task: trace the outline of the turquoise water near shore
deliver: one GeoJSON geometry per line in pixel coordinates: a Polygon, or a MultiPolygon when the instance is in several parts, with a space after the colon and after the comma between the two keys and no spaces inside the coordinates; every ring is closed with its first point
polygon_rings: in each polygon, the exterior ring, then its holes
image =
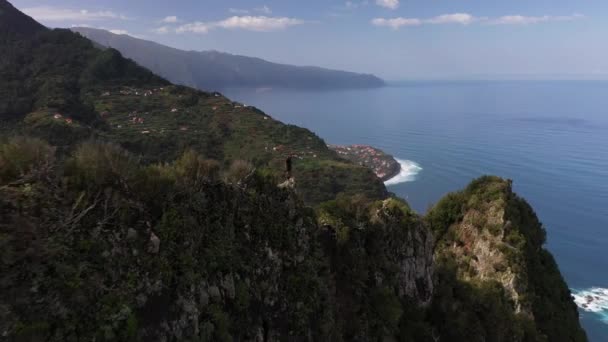
{"type": "Polygon", "coordinates": [[[526,81],[484,82],[480,81],[434,82],[406,82],[397,87],[363,90],[319,92],[309,91],[268,90],[262,91],[233,89],[225,92],[230,98],[259,108],[281,121],[309,128],[331,144],[369,144],[395,156],[409,169],[388,183],[389,190],[406,199],[414,209],[422,213],[448,192],[461,189],[473,179],[484,174],[493,174],[514,180],[514,189],[532,204],[548,232],[548,247],[556,258],[562,272],[581,305],[581,320],[592,342],[608,341],[608,290],[608,283],[608,81],[526,81]],[[593,310],[582,306],[588,299],[589,291],[595,295],[593,310]]]}

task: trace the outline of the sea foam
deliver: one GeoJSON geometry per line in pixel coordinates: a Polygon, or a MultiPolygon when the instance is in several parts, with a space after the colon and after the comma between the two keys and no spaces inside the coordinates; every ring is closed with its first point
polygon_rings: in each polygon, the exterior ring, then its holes
{"type": "Polygon", "coordinates": [[[401,168],[399,174],[391,178],[385,182],[385,185],[388,186],[394,185],[402,183],[414,181],[417,175],[423,170],[421,166],[415,162],[409,160],[405,160],[394,158],[399,163],[401,168]]]}
{"type": "Polygon", "coordinates": [[[577,305],[581,310],[593,313],[599,316],[600,320],[608,324],[608,289],[604,288],[593,287],[593,288],[582,290],[573,290],[573,294],[574,300],[577,305]]]}

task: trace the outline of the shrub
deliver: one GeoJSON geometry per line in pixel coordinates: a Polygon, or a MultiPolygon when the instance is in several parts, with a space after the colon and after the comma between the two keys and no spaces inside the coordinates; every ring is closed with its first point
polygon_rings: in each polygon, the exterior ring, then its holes
{"type": "Polygon", "coordinates": [[[272,169],[265,167],[257,168],[251,177],[247,181],[247,188],[261,194],[270,194],[274,192],[278,189],[277,185],[281,182],[274,171],[272,169]]]}
{"type": "Polygon", "coordinates": [[[67,172],[76,182],[80,186],[86,187],[95,186],[108,186],[117,185],[133,178],[137,171],[137,161],[126,151],[114,144],[94,142],[86,142],[79,146],[74,152],[72,157],[67,163],[67,172]]]}
{"type": "Polygon", "coordinates": [[[403,200],[396,197],[388,199],[385,203],[385,207],[388,213],[389,213],[393,216],[402,218],[407,216],[412,215],[412,211],[408,204],[403,200]]]}
{"type": "Polygon", "coordinates": [[[463,216],[463,211],[464,197],[462,193],[450,193],[439,201],[429,212],[426,217],[437,239],[441,238],[452,224],[461,220],[463,216]]]}
{"type": "Polygon", "coordinates": [[[231,183],[235,184],[239,183],[252,173],[254,169],[252,164],[246,161],[240,160],[236,160],[232,162],[229,168],[224,174],[224,178],[227,183],[231,183]]]}
{"type": "Polygon", "coordinates": [[[391,289],[384,287],[373,289],[371,296],[372,298],[372,305],[376,313],[382,322],[392,330],[397,328],[401,317],[403,313],[403,310],[399,299],[391,289]]]}
{"type": "Polygon", "coordinates": [[[218,161],[203,158],[203,157],[193,150],[188,150],[174,163],[175,172],[178,183],[179,183],[189,186],[197,186],[201,184],[205,181],[216,181],[219,179],[220,165],[218,161]]]}
{"type": "Polygon", "coordinates": [[[14,137],[0,145],[0,184],[5,184],[15,180],[21,177],[30,176],[35,174],[40,175],[49,171],[54,163],[55,155],[55,149],[42,140],[34,138],[14,137]]]}

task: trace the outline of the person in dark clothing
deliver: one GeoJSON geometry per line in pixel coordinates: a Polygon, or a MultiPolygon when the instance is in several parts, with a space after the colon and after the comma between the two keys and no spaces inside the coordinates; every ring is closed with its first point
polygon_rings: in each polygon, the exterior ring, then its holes
{"type": "Polygon", "coordinates": [[[286,178],[288,179],[292,178],[292,157],[291,155],[287,157],[285,163],[285,170],[286,178]]]}

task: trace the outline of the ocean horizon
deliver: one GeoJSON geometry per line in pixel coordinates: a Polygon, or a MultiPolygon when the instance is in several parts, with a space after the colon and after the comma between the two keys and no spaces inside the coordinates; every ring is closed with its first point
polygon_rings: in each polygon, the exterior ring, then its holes
{"type": "Polygon", "coordinates": [[[410,81],[381,88],[361,90],[307,91],[268,89],[261,91],[242,89],[229,89],[224,93],[231,98],[259,108],[276,119],[310,129],[330,144],[365,144],[379,148],[395,157],[403,167],[400,174],[385,183],[390,191],[407,200],[411,207],[423,214],[446,193],[462,189],[473,179],[486,174],[496,175],[514,180],[514,190],[532,205],[547,230],[548,248],[555,257],[579,307],[582,322],[591,342],[608,341],[608,258],[603,256],[608,245],[608,118],[608,81],[591,80],[569,81],[506,80],[492,81],[430,81],[410,81]]]}

